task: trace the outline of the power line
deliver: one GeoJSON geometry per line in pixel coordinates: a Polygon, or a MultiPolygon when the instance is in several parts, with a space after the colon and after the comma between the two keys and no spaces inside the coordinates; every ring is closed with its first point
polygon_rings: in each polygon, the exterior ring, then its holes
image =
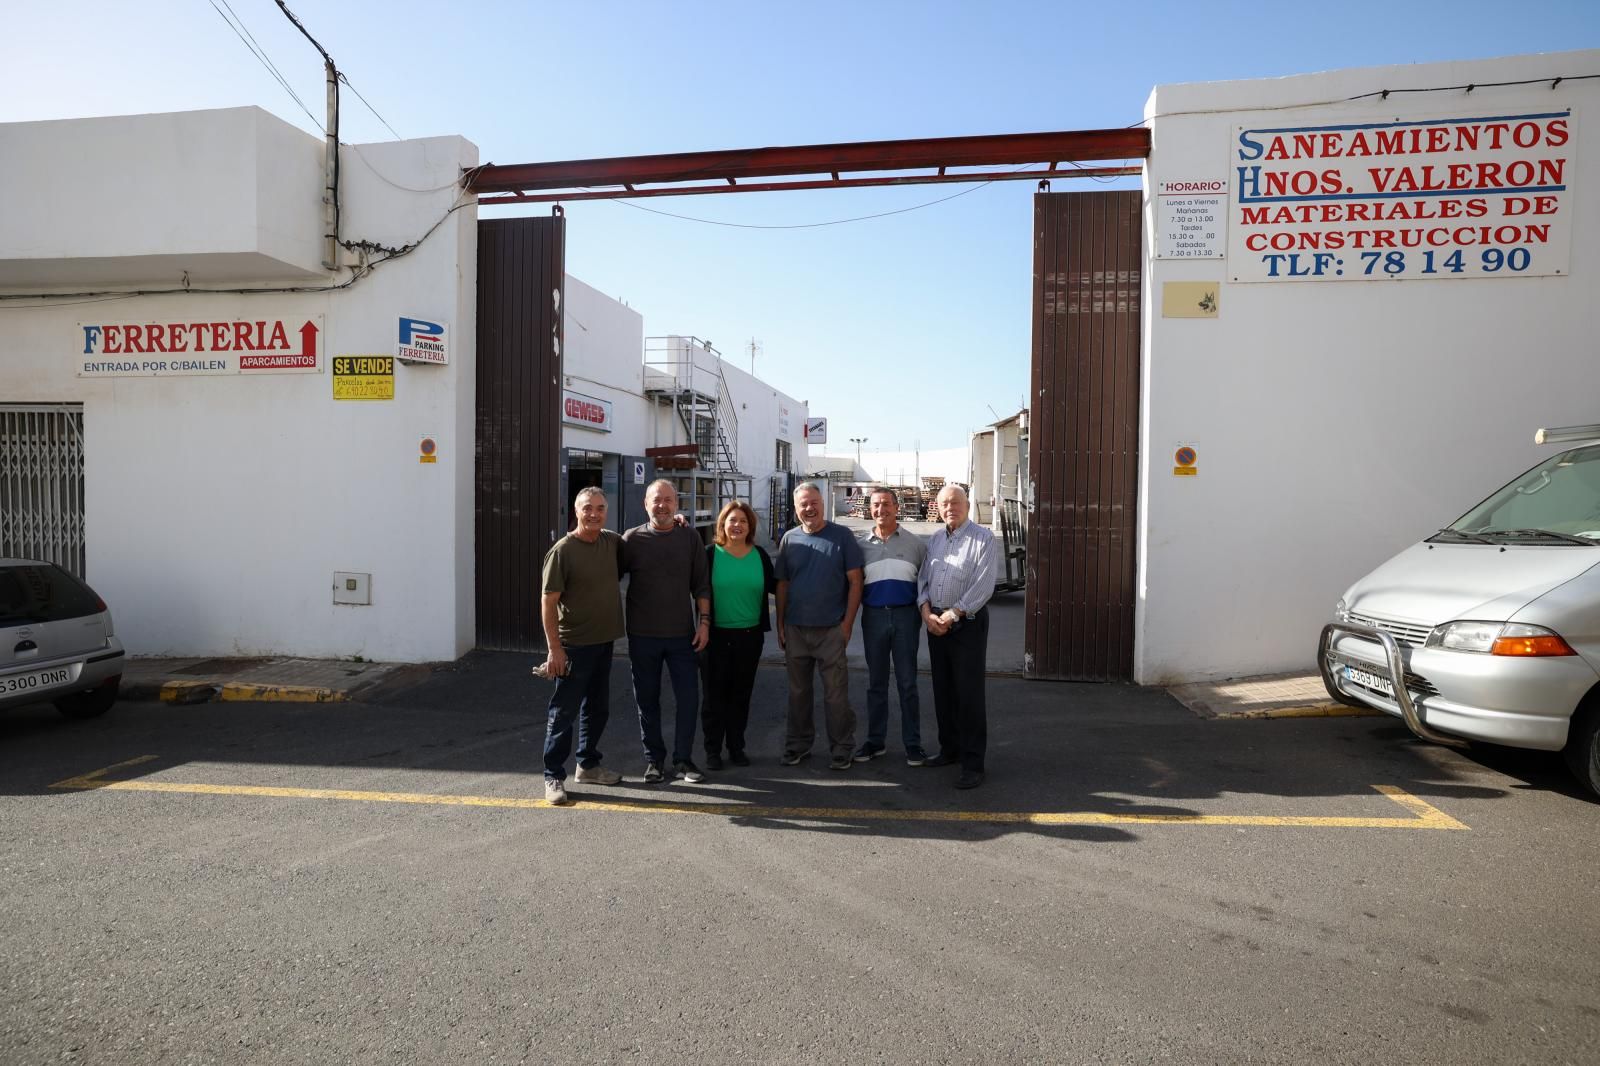
{"type": "Polygon", "coordinates": [[[315,117],[256,41],[226,0],[221,0],[222,7],[218,7],[218,0],[207,0],[211,5],[258,60],[308,117],[318,130],[326,132],[322,122],[315,117]],[[222,10],[227,7],[227,14],[222,10]]]}
{"type": "MultiPolygon", "coordinates": [[[[701,218],[668,212],[629,202],[626,198],[614,198],[608,201],[662,216],[704,224],[736,228],[771,230],[788,230],[824,227],[876,219],[910,212],[937,205],[977,191],[1000,179],[990,179],[945,197],[898,209],[861,216],[811,223],[789,224],[755,224],[731,222],[701,218]]],[[[1019,174],[1039,164],[1028,164],[1018,168],[1014,172],[1019,174]]]]}
{"type": "Polygon", "coordinates": [[[337,74],[338,79],[346,85],[378,120],[393,134],[396,140],[403,140],[401,136],[387,120],[380,114],[376,110],[354,86],[342,71],[337,74]]]}

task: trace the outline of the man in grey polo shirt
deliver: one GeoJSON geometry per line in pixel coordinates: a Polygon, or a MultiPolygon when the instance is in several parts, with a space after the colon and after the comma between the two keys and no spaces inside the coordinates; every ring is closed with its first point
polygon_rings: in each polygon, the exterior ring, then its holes
{"type": "Polygon", "coordinates": [[[861,621],[869,681],[867,693],[867,738],[853,755],[856,762],[865,762],[886,754],[890,671],[892,666],[897,689],[902,739],[907,765],[917,767],[927,763],[920,736],[920,709],[917,685],[917,661],[922,625],[917,607],[918,576],[928,549],[921,539],[898,524],[898,498],[893,490],[879,486],[871,491],[869,507],[875,525],[859,536],[865,561],[861,621]]]}
{"type": "Polygon", "coordinates": [[[830,769],[843,771],[851,768],[855,715],[848,702],[846,648],[862,594],[864,559],[856,538],[846,529],[825,520],[821,492],[809,482],[794,490],[794,507],[801,524],[783,535],[775,563],[778,641],[786,654],[789,702],[783,765],[795,765],[809,753],[815,738],[813,706],[813,670],[822,673],[825,721],[830,750],[830,769]]]}

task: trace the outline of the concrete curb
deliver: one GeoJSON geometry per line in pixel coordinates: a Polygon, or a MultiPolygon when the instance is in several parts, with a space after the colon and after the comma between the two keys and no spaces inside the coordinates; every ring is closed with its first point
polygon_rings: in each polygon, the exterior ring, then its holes
{"type": "Polygon", "coordinates": [[[322,703],[345,702],[351,698],[348,692],[324,687],[308,686],[240,683],[236,682],[220,683],[197,680],[152,680],[126,683],[121,686],[118,698],[129,701],[155,701],[178,706],[185,706],[216,702],[285,702],[322,703]]]}
{"type": "Polygon", "coordinates": [[[1383,716],[1384,712],[1374,709],[1352,707],[1340,704],[1327,703],[1315,705],[1228,712],[1213,712],[1212,717],[1217,720],[1230,721],[1330,717],[1366,717],[1383,716]]]}

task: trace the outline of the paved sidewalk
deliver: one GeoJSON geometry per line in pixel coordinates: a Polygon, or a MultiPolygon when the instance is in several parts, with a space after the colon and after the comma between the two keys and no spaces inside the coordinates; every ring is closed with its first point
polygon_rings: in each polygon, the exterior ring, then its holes
{"type": "Polygon", "coordinates": [[[126,660],[120,695],[125,700],[160,700],[167,703],[188,704],[216,701],[289,702],[344,702],[352,699],[404,671],[427,670],[431,667],[403,664],[279,657],[247,658],[201,658],[139,657],[126,660]]]}
{"type": "Polygon", "coordinates": [[[1366,716],[1382,715],[1378,710],[1353,707],[1331,701],[1318,674],[1313,672],[1291,672],[1175,686],[1167,688],[1170,695],[1201,717],[1237,719],[1366,716]]]}

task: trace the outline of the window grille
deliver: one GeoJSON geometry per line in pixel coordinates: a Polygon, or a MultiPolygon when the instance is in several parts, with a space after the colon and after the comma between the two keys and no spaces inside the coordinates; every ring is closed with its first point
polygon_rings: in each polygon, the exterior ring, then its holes
{"type": "Polygon", "coordinates": [[[29,558],[54,562],[81,578],[85,576],[83,410],[80,404],[38,405],[0,405],[0,557],[29,558]]]}

